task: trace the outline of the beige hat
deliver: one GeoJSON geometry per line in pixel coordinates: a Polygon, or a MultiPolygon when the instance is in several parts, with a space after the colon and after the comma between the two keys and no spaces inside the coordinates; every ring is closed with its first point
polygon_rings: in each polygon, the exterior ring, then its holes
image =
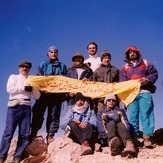
{"type": "Polygon", "coordinates": [[[104,104],[106,104],[107,100],[111,99],[116,100],[116,96],[113,94],[111,93],[109,94],[105,97],[104,104]]]}

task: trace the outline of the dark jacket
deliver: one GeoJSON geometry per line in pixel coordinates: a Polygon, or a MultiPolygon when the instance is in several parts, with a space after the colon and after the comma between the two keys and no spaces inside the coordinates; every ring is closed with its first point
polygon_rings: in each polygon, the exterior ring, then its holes
{"type": "Polygon", "coordinates": [[[109,122],[113,121],[117,123],[120,122],[121,122],[125,125],[128,130],[130,130],[130,124],[128,120],[127,116],[124,110],[116,107],[117,108],[112,109],[108,109],[106,106],[104,110],[99,110],[97,114],[97,127],[100,137],[107,138],[107,131],[106,126],[109,122]]]}
{"type": "Polygon", "coordinates": [[[102,82],[111,83],[120,81],[119,80],[119,69],[111,65],[107,66],[106,66],[102,64],[101,65],[101,66],[95,70],[93,77],[93,81],[102,82]]]}
{"type": "MultiPolygon", "coordinates": [[[[93,73],[92,69],[90,69],[86,64],[82,64],[80,65],[75,67],[75,66],[70,67],[67,72],[66,76],[70,78],[76,79],[80,78],[78,79],[81,80],[85,78],[89,79],[87,80],[92,80],[92,77],[93,73]],[[80,76],[81,77],[78,77],[77,68],[81,68],[83,71],[80,76]]],[[[73,97],[70,97],[67,93],[67,100],[68,106],[76,104],[75,103],[73,97]]]]}

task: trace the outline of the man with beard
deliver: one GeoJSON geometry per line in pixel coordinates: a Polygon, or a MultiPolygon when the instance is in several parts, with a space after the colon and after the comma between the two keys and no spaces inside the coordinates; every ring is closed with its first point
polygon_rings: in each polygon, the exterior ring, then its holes
{"type": "Polygon", "coordinates": [[[154,107],[152,95],[151,93],[154,93],[156,88],[154,85],[158,77],[158,73],[156,69],[149,61],[145,60],[143,60],[140,52],[135,46],[131,46],[126,49],[125,55],[126,57],[125,61],[126,63],[122,68],[120,74],[120,81],[134,80],[136,79],[140,81],[141,85],[141,87],[140,92],[132,103],[128,105],[127,110],[128,108],[130,122],[134,130],[134,134],[133,132],[135,138],[139,137],[139,117],[140,115],[141,122],[143,129],[144,146],[150,148],[154,145],[152,144],[151,140],[151,136],[153,136],[155,122],[154,121],[154,111],[153,109],[154,107]]]}
{"type": "MultiPolygon", "coordinates": [[[[80,52],[76,52],[72,58],[73,65],[68,69],[66,76],[72,78],[80,80],[91,80],[92,74],[93,76],[93,73],[92,68],[91,70],[88,64],[84,64],[83,61],[84,63],[84,58],[82,54],[80,52]]],[[[75,93],[71,92],[70,92],[67,97],[68,108],[72,108],[72,107],[75,103],[74,99],[75,93]]]]}
{"type": "Polygon", "coordinates": [[[61,122],[61,127],[64,131],[65,129],[70,133],[66,133],[66,135],[72,139],[74,141],[80,144],[81,144],[81,153],[79,154],[83,155],[92,154],[92,150],[91,145],[90,145],[92,141],[93,131],[96,126],[96,115],[94,111],[87,102],[85,97],[84,97],[82,93],[78,92],[79,93],[76,93],[74,100],[75,100],[75,104],[72,108],[71,110],[70,108],[61,122]]]}

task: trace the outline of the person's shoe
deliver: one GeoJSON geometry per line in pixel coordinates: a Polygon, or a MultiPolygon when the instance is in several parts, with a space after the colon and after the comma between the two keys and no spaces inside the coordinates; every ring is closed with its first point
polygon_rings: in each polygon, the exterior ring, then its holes
{"type": "Polygon", "coordinates": [[[118,137],[113,137],[109,142],[109,146],[111,151],[111,155],[114,156],[119,154],[119,151],[121,143],[118,137]]]}
{"type": "Polygon", "coordinates": [[[4,158],[0,158],[0,163],[4,163],[4,158]]]}
{"type": "Polygon", "coordinates": [[[125,157],[126,156],[131,155],[135,155],[136,154],[136,150],[134,145],[132,141],[131,140],[127,140],[125,145],[124,152],[125,157]]]}
{"type": "Polygon", "coordinates": [[[47,137],[47,145],[48,145],[54,141],[54,140],[53,136],[49,135],[47,137]]]}
{"type": "Polygon", "coordinates": [[[13,163],[21,163],[21,158],[19,157],[17,157],[13,159],[13,163]]]}
{"type": "Polygon", "coordinates": [[[84,141],[81,146],[81,155],[80,153],[81,156],[84,155],[92,154],[92,150],[88,142],[89,141],[84,141]]]}
{"type": "Polygon", "coordinates": [[[135,136],[134,141],[135,146],[139,148],[144,146],[143,141],[141,141],[137,138],[135,136]]]}
{"type": "Polygon", "coordinates": [[[143,135],[144,141],[144,146],[147,148],[153,148],[153,143],[152,145],[151,139],[149,135],[145,135],[144,137],[143,135]]]}

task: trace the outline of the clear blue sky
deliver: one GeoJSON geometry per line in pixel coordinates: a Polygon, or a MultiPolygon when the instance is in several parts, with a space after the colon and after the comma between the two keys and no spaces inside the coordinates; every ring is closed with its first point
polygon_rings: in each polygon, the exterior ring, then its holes
{"type": "Polygon", "coordinates": [[[95,41],[99,45],[98,56],[102,50],[109,50],[112,55],[112,65],[113,65],[119,68],[124,64],[124,52],[127,47],[131,45],[137,46],[144,58],[152,62],[156,67],[159,73],[159,78],[156,84],[157,88],[157,92],[153,95],[155,104],[155,108],[156,128],[161,128],[163,125],[163,121],[162,117],[163,113],[162,78],[163,74],[162,67],[163,54],[162,56],[163,46],[163,0],[13,0],[0,0],[0,73],[1,77],[0,84],[0,138],[5,127],[5,122],[6,116],[8,95],[6,92],[6,83],[10,74],[19,72],[17,66],[19,61],[25,59],[30,60],[33,64],[31,74],[35,74],[37,67],[41,61],[47,58],[46,54],[49,46],[54,45],[59,48],[59,59],[69,67],[71,64],[71,58],[76,51],[80,51],[87,58],[88,56],[86,48],[87,44],[91,41],[95,41]]]}

